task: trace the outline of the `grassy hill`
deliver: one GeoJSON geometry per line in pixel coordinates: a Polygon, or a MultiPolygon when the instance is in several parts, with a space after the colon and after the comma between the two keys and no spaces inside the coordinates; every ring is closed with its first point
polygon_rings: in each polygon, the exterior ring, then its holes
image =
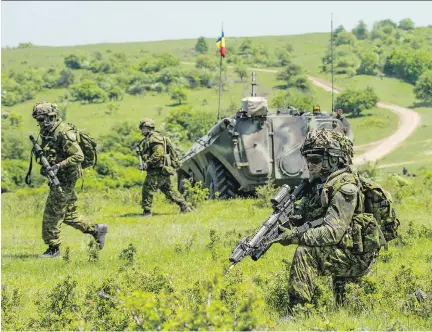
{"type": "MultiPolygon", "coordinates": [[[[101,189],[79,193],[80,212],[91,222],[105,222],[109,224],[107,244],[97,259],[89,244],[90,238],[64,225],[61,237],[63,258],[40,261],[36,256],[46,249],[40,238],[42,212],[47,193],[46,187],[2,194],[2,328],[12,330],[114,330],[135,329],[154,330],[163,327],[175,330],[195,329],[296,330],[430,330],[432,310],[431,257],[431,172],[414,179],[382,176],[380,180],[393,195],[401,222],[401,238],[392,243],[388,251],[382,250],[376,267],[361,287],[352,289],[346,308],[335,308],[327,278],[321,279],[317,310],[307,306],[292,320],[282,319],[286,303],[287,273],[295,247],[275,246],[258,262],[247,259],[226,275],[227,259],[240,238],[249,234],[264,221],[271,211],[261,200],[247,199],[203,202],[192,214],[182,215],[160,195],[156,195],[153,219],[144,219],[139,216],[140,189],[101,189]],[[412,295],[418,288],[429,293],[428,300],[420,303],[412,295]],[[167,323],[166,318],[171,313],[175,318],[167,323]]],[[[153,52],[168,52],[185,61],[194,61],[194,47],[196,39],[146,43],[104,44],[70,47],[38,47],[2,50],[2,67],[19,71],[28,66],[48,67],[61,64],[66,55],[110,50],[126,52],[136,59],[153,52]]],[[[109,115],[105,104],[83,104],[74,101],[68,105],[67,119],[98,137],[110,131],[112,126],[123,121],[138,122],[143,116],[152,116],[159,125],[174,106],[167,93],[142,96],[126,95],[117,112],[109,115]],[[159,115],[157,106],[164,106],[159,115]]],[[[293,45],[295,60],[311,74],[325,78],[319,71],[320,60],[327,46],[329,34],[308,34],[297,36],[257,37],[249,39],[272,50],[286,43],[293,45]]],[[[379,163],[413,162],[407,166],[411,172],[432,163],[430,127],[432,120],[430,107],[415,107],[422,117],[422,126],[399,148],[379,163]]],[[[411,86],[395,79],[360,76],[349,79],[337,75],[335,85],[342,88],[373,86],[381,100],[405,106],[412,106],[415,102],[411,86]]],[[[352,120],[357,144],[364,144],[386,136],[397,127],[397,118],[393,113],[375,108],[352,120]]],[[[30,133],[38,130],[30,114],[34,102],[42,100],[59,100],[65,88],[40,92],[33,100],[3,109],[23,114],[23,132],[30,133]]],[[[217,111],[217,89],[197,89],[189,92],[189,103],[202,111],[217,111]]],[[[222,97],[222,108],[226,109],[232,102],[239,106],[241,97],[249,94],[250,86],[248,80],[243,83],[233,82],[222,97]]],[[[260,91],[268,96],[270,104],[277,91],[272,88],[278,85],[274,73],[257,73],[260,91]]],[[[331,106],[330,94],[313,86],[316,101],[326,110],[331,106]]],[[[227,38],[227,53],[231,44],[240,42],[241,38],[227,38]]],[[[403,166],[389,166],[384,170],[394,172],[403,166]]],[[[206,40],[211,48],[214,40],[206,40]]]]}

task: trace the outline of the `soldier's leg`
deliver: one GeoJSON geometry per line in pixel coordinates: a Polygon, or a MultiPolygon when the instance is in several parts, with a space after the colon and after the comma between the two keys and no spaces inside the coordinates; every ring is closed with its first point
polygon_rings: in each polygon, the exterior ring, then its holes
{"type": "Polygon", "coordinates": [[[161,180],[160,190],[162,191],[169,200],[179,205],[182,211],[189,212],[191,209],[187,203],[184,198],[176,188],[172,185],[170,176],[164,176],[161,180]]]}
{"type": "Polygon", "coordinates": [[[357,283],[360,281],[360,277],[347,277],[333,276],[332,278],[333,288],[336,304],[341,305],[344,303],[345,299],[346,289],[346,285],[350,283],[357,283]]]}
{"type": "Polygon", "coordinates": [[[144,211],[149,211],[151,210],[154,194],[157,191],[158,187],[158,175],[155,173],[147,173],[147,175],[144,181],[142,189],[142,200],[141,205],[144,211]]]}
{"type": "Polygon", "coordinates": [[[93,233],[95,229],[95,224],[90,224],[84,221],[81,215],[78,214],[77,209],[77,197],[74,191],[73,191],[70,196],[66,210],[65,214],[64,223],[77,229],[84,233],[93,233]]]}
{"type": "Polygon", "coordinates": [[[360,277],[368,273],[376,257],[375,253],[369,253],[361,255],[354,255],[351,251],[342,249],[336,246],[325,246],[317,249],[317,257],[319,257],[320,264],[322,267],[322,274],[325,275],[332,276],[334,296],[337,304],[343,304],[345,299],[346,285],[350,283],[355,283],[360,281],[360,277]]]}
{"type": "Polygon", "coordinates": [[[295,252],[290,270],[289,283],[289,287],[288,289],[291,308],[297,304],[311,303],[315,288],[314,280],[319,274],[319,265],[314,248],[300,245],[297,248],[295,252]]]}
{"type": "Polygon", "coordinates": [[[60,239],[61,225],[65,215],[69,200],[73,191],[74,186],[75,182],[70,183],[61,183],[62,192],[60,192],[56,189],[50,189],[50,191],[47,199],[43,216],[42,229],[42,237],[45,243],[51,247],[60,247],[60,239]]]}

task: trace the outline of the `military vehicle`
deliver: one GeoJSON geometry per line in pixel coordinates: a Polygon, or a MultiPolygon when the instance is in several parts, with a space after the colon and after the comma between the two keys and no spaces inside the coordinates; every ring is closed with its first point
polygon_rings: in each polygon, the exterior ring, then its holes
{"type": "Polygon", "coordinates": [[[353,134],[350,126],[346,119],[324,112],[317,107],[311,112],[296,109],[290,106],[286,108],[273,110],[268,110],[266,98],[256,96],[256,86],[255,73],[252,73],[252,92],[250,97],[243,98],[241,108],[235,115],[220,120],[212,127],[206,135],[196,140],[192,147],[180,156],[181,166],[178,170],[178,188],[180,192],[184,192],[184,179],[188,179],[193,183],[201,180],[203,187],[209,188],[209,198],[215,198],[218,191],[220,199],[253,194],[258,186],[267,184],[272,178],[277,186],[284,184],[298,185],[302,179],[309,177],[306,163],[300,152],[300,148],[308,132],[320,127],[332,128],[345,133],[353,142],[353,134]]]}

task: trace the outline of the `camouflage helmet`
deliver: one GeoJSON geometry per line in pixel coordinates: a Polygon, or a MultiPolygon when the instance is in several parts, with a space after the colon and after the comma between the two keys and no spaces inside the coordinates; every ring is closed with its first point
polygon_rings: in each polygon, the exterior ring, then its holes
{"type": "Polygon", "coordinates": [[[146,127],[153,128],[153,129],[155,128],[155,124],[153,120],[154,119],[148,118],[150,117],[145,117],[144,119],[140,121],[139,128],[140,129],[145,126],[146,127]]]}
{"type": "Polygon", "coordinates": [[[320,128],[313,131],[314,132],[309,132],[300,150],[302,155],[304,156],[308,154],[320,154],[322,155],[327,154],[331,156],[336,157],[343,158],[347,163],[351,163],[354,154],[353,151],[353,145],[349,138],[343,134],[339,132],[329,129],[325,128],[320,128]]]}
{"type": "Polygon", "coordinates": [[[36,118],[43,115],[51,116],[54,115],[58,115],[58,107],[56,104],[52,103],[44,102],[40,102],[42,103],[37,103],[33,108],[32,114],[33,118],[36,118]]]}

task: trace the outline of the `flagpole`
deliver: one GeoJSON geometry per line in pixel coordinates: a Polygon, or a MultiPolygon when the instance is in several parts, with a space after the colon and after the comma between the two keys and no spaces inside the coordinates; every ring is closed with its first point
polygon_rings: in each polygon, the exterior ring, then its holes
{"type": "MultiPolygon", "coordinates": [[[[217,118],[219,122],[220,119],[220,113],[221,97],[221,93],[222,81],[221,77],[222,71],[222,55],[220,55],[220,59],[219,82],[219,95],[218,110],[218,114],[217,118]]],[[[222,23],[222,34],[223,32],[223,21],[222,23]]]]}

